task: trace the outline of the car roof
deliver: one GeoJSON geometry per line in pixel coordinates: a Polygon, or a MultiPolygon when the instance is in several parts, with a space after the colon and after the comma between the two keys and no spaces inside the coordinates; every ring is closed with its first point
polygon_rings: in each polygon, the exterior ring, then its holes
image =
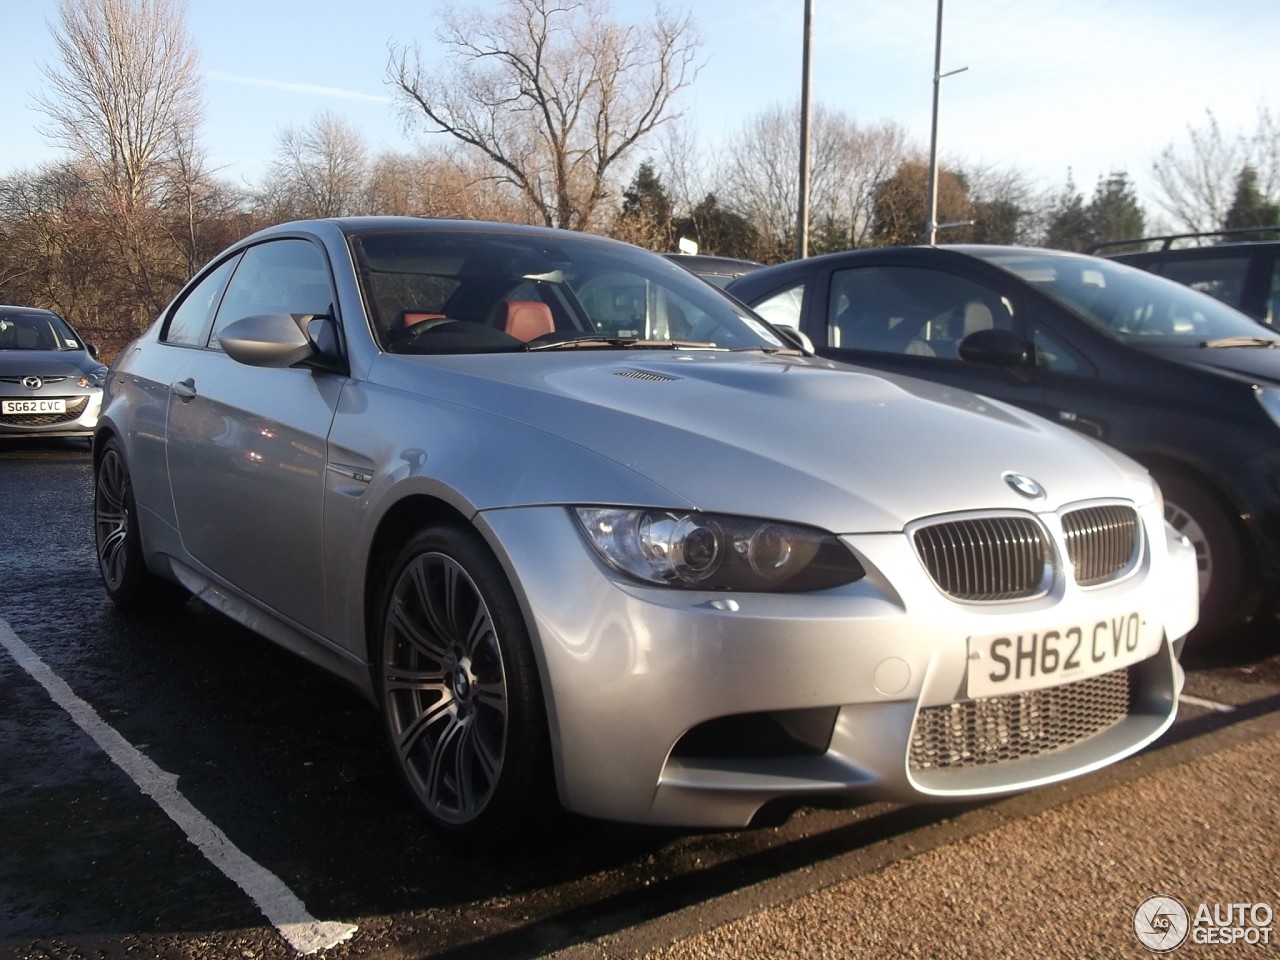
{"type": "Polygon", "coordinates": [[[1181,233],[1107,241],[1093,244],[1086,248],[1086,253],[1113,257],[1160,253],[1164,254],[1179,253],[1184,256],[1183,251],[1207,251],[1227,247],[1256,246],[1261,245],[1280,246],[1280,226],[1259,226],[1243,228],[1230,228],[1216,231],[1181,233]],[[1185,240],[1202,240],[1208,238],[1221,238],[1212,243],[1174,246],[1175,242],[1185,240]],[[1261,238],[1258,234],[1274,234],[1272,239],[1261,238]],[[1120,248],[1114,253],[1101,253],[1114,248],[1120,248]],[[1125,249],[1133,246],[1139,249],[1125,249]]]}
{"type": "Polygon", "coordinates": [[[352,235],[379,232],[419,232],[423,231],[462,232],[511,236],[516,235],[551,238],[586,237],[603,243],[626,245],[612,238],[540,225],[490,221],[404,216],[354,216],[348,217],[306,219],[285,222],[266,228],[258,233],[263,235],[302,229],[311,229],[327,224],[335,226],[345,234],[352,235]]]}
{"type": "Polygon", "coordinates": [[[862,260],[883,260],[898,257],[908,260],[945,261],[971,260],[989,263],[994,253],[1012,256],[1060,257],[1064,259],[1086,257],[1079,253],[1041,248],[1010,245],[957,244],[953,245],[910,245],[883,247],[869,247],[838,251],[762,267],[735,279],[729,286],[730,291],[750,289],[758,282],[770,282],[770,278],[803,273],[810,269],[831,263],[850,263],[862,260]]]}
{"type": "Polygon", "coordinates": [[[694,272],[735,273],[743,273],[765,266],[760,262],[746,259],[706,254],[689,254],[674,252],[661,254],[665,258],[681,265],[694,272]]]}
{"type": "Polygon", "coordinates": [[[16,315],[21,314],[41,316],[61,316],[53,311],[38,307],[33,306],[0,304],[0,314],[16,315]]]}
{"type": "Polygon", "coordinates": [[[347,217],[300,219],[271,225],[243,238],[226,250],[241,249],[263,240],[301,233],[321,233],[327,230],[336,230],[343,236],[348,238],[374,234],[435,232],[549,241],[579,241],[631,250],[640,249],[633,245],[605,236],[539,225],[489,221],[405,216],[353,216],[347,217]]]}

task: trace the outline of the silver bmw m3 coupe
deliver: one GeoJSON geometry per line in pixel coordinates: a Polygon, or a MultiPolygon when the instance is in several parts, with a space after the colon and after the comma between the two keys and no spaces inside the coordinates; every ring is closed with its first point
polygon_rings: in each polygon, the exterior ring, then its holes
{"type": "Polygon", "coordinates": [[[151,602],[176,584],[226,615],[354,683],[378,706],[400,776],[431,822],[446,832],[482,838],[528,820],[545,799],[587,816],[702,827],[746,825],[767,801],[849,793],[909,802],[995,796],[1078,776],[1143,748],[1172,723],[1182,678],[1175,652],[1198,616],[1195,553],[1164,524],[1159,491],[1143,469],[1108,447],[1013,408],[957,390],[825,361],[677,265],[622,243],[561,231],[487,223],[374,218],[288,223],[245,238],[203,269],[112,367],[94,446],[96,551],[106,592],[121,607],[151,602]]]}

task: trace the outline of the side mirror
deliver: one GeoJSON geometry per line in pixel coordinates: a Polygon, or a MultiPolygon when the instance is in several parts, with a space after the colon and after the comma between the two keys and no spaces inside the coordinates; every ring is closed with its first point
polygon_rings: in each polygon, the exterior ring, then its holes
{"type": "Polygon", "coordinates": [[[319,358],[322,354],[303,327],[303,323],[311,328],[317,318],[310,314],[295,315],[287,314],[264,314],[246,317],[233,322],[219,332],[218,339],[223,349],[232,359],[247,365],[265,367],[287,367],[319,358]]]}
{"type": "Polygon", "coordinates": [[[801,331],[788,325],[775,323],[772,328],[788,345],[812,356],[815,352],[815,347],[808,335],[801,331]]]}
{"type": "Polygon", "coordinates": [[[959,344],[958,353],[961,359],[969,362],[980,363],[1003,368],[1013,368],[1022,366],[1026,363],[1028,356],[1027,346],[1011,331],[993,328],[974,332],[965,337],[959,344]]]}

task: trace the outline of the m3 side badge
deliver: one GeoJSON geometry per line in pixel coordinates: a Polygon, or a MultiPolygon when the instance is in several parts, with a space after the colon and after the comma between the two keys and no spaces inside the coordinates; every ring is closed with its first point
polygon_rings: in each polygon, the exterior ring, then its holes
{"type": "Polygon", "coordinates": [[[1005,482],[1015,491],[1021,495],[1030,499],[1042,499],[1045,495],[1044,488],[1035,480],[1019,473],[1008,471],[1002,475],[1005,482]]]}

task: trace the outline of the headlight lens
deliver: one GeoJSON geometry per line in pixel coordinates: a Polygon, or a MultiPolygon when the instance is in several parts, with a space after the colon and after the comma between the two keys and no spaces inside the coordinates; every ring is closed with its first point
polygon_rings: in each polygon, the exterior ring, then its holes
{"type": "Polygon", "coordinates": [[[1280,388],[1263,388],[1255,387],[1255,394],[1263,407],[1275,423],[1280,427],[1280,388]]]}
{"type": "Polygon", "coordinates": [[[839,538],[819,530],[767,520],[689,512],[617,508],[580,507],[575,512],[591,544],[611,567],[648,583],[692,589],[750,591],[800,591],[824,589],[859,580],[866,572],[839,538]]]}
{"type": "Polygon", "coordinates": [[[94,387],[100,388],[104,386],[108,371],[107,366],[100,366],[81,377],[77,382],[81,388],[94,387]]]}

